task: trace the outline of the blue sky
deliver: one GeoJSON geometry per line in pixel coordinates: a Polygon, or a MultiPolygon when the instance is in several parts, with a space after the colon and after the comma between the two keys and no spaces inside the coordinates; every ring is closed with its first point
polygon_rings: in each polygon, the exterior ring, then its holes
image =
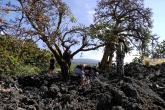
{"type": "MultiPolygon", "coordinates": [[[[78,22],[82,23],[83,24],[88,25],[92,23],[93,19],[94,9],[96,6],[96,1],[98,0],[63,0],[67,2],[67,3],[70,7],[73,13],[77,18],[78,22]]],[[[144,0],[145,4],[145,6],[151,8],[153,13],[152,20],[153,18],[153,27],[152,32],[153,34],[157,34],[160,38],[160,42],[161,40],[165,40],[165,29],[164,31],[165,23],[165,0],[144,0]]],[[[96,59],[100,60],[102,58],[103,50],[98,50],[100,51],[94,51],[82,53],[81,57],[79,53],[75,58],[87,58],[96,59]]],[[[133,56],[128,55],[128,59],[125,59],[129,62],[131,59],[132,61],[133,56]]]]}
{"type": "Polygon", "coordinates": [[[77,18],[78,22],[79,22],[83,24],[88,25],[92,23],[93,19],[94,9],[96,6],[96,0],[63,0],[70,6],[72,13],[73,11],[73,13],[77,18]]]}

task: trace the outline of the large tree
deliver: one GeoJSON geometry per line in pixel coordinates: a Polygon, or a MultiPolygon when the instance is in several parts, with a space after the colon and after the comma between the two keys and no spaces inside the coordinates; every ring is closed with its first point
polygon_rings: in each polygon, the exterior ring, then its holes
{"type": "Polygon", "coordinates": [[[75,19],[72,14],[68,6],[61,0],[9,0],[9,2],[5,3],[0,6],[2,12],[0,13],[5,15],[6,16],[1,18],[1,23],[3,23],[7,25],[7,29],[4,31],[8,31],[8,34],[13,34],[22,38],[26,37],[30,37],[34,39],[39,39],[43,41],[54,55],[58,64],[59,64],[61,69],[62,75],[65,80],[68,78],[69,68],[71,58],[75,55],[81,51],[87,51],[96,49],[102,46],[99,41],[94,40],[90,39],[89,32],[86,27],[73,24],[70,24],[75,22],[75,19]],[[10,16],[10,19],[6,17],[7,15],[10,16]],[[68,54],[67,55],[67,59],[65,53],[70,53],[68,54]],[[73,49],[70,48],[75,48],[73,52],[73,49]]]}
{"type": "Polygon", "coordinates": [[[95,24],[98,25],[104,26],[106,27],[100,30],[104,30],[104,34],[101,36],[100,36],[102,41],[106,43],[106,44],[103,57],[101,63],[102,66],[105,67],[110,66],[112,62],[112,58],[115,51],[115,44],[118,43],[118,39],[121,37],[125,38],[124,39],[127,43],[125,44],[131,44],[136,47],[139,48],[139,44],[143,44],[143,48],[145,46],[148,41],[149,38],[151,37],[146,34],[150,32],[150,28],[152,27],[152,23],[151,16],[152,15],[151,10],[150,8],[145,8],[143,2],[143,0],[100,0],[97,5],[96,11],[95,14],[95,24]],[[107,60],[109,60],[108,64],[107,61],[107,60]],[[108,36],[108,40],[107,38],[108,36]]]}

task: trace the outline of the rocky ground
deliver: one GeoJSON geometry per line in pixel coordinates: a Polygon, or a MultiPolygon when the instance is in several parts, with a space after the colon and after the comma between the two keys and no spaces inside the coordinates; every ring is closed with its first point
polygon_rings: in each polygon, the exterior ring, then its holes
{"type": "Polygon", "coordinates": [[[126,76],[122,78],[115,76],[115,71],[111,73],[107,74],[101,75],[95,80],[90,83],[87,87],[83,89],[79,87],[78,82],[71,78],[70,82],[64,83],[60,78],[54,77],[50,77],[45,74],[36,75],[36,76],[17,77],[13,77],[2,75],[0,75],[0,90],[1,88],[0,95],[0,110],[165,110],[165,64],[154,66],[145,66],[137,64],[130,64],[125,66],[125,72],[126,76]]]}

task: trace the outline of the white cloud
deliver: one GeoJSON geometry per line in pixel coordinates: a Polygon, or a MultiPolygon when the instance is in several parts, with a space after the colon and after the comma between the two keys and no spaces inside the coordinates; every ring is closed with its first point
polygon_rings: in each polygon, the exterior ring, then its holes
{"type": "Polygon", "coordinates": [[[93,23],[93,16],[95,12],[94,9],[93,10],[89,10],[87,11],[88,15],[88,19],[89,23],[93,23]]]}
{"type": "Polygon", "coordinates": [[[88,12],[87,12],[90,16],[94,15],[95,11],[93,10],[88,10],[88,12]]]}
{"type": "Polygon", "coordinates": [[[96,50],[84,52],[78,54],[73,58],[77,59],[81,58],[80,59],[86,58],[84,59],[90,59],[101,60],[103,55],[103,49],[100,48],[99,50],[96,50]]]}
{"type": "MultiPolygon", "coordinates": [[[[76,58],[81,58],[82,59],[84,58],[87,59],[85,58],[90,59],[94,59],[102,61],[101,60],[103,56],[103,52],[104,54],[103,48],[98,50],[93,51],[83,52],[83,54],[80,54],[76,55],[76,58]]],[[[131,53],[127,53],[125,56],[124,62],[127,63],[133,62],[132,61],[135,57],[139,57],[138,53],[136,52],[138,51],[132,51],[131,53]]],[[[115,61],[116,55],[115,53],[114,56],[113,61],[115,61]]]]}
{"type": "Polygon", "coordinates": [[[0,31],[0,35],[4,35],[4,32],[2,31],[0,31]]]}
{"type": "Polygon", "coordinates": [[[82,58],[86,58],[91,59],[101,60],[103,55],[103,52],[101,51],[91,51],[87,52],[84,52],[82,56],[82,58]]]}

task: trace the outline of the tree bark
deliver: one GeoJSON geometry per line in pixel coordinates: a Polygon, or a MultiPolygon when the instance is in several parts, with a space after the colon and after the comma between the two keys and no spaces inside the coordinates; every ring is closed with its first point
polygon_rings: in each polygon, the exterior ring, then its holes
{"type": "Polygon", "coordinates": [[[126,48],[123,42],[119,42],[117,46],[116,56],[117,68],[117,74],[118,76],[123,77],[124,75],[124,62],[125,52],[125,48],[126,48]]]}
{"type": "Polygon", "coordinates": [[[60,65],[62,77],[64,81],[68,81],[69,77],[69,67],[67,62],[61,62],[63,63],[59,64],[60,65]]]}
{"type": "Polygon", "coordinates": [[[105,47],[103,56],[101,61],[100,68],[102,70],[106,68],[107,64],[107,62],[109,54],[108,51],[109,53],[109,47],[106,45],[105,47]]]}
{"type": "Polygon", "coordinates": [[[109,72],[111,69],[113,56],[114,56],[115,47],[114,44],[110,43],[108,44],[110,45],[106,45],[105,48],[102,60],[101,61],[100,69],[103,70],[105,71],[103,72],[109,72]]]}
{"type": "Polygon", "coordinates": [[[59,64],[61,71],[62,77],[64,81],[68,81],[69,75],[69,71],[70,67],[69,66],[69,62],[66,61],[63,57],[64,56],[60,56],[57,51],[56,51],[48,44],[47,44],[49,48],[54,55],[58,64],[59,64]]]}

